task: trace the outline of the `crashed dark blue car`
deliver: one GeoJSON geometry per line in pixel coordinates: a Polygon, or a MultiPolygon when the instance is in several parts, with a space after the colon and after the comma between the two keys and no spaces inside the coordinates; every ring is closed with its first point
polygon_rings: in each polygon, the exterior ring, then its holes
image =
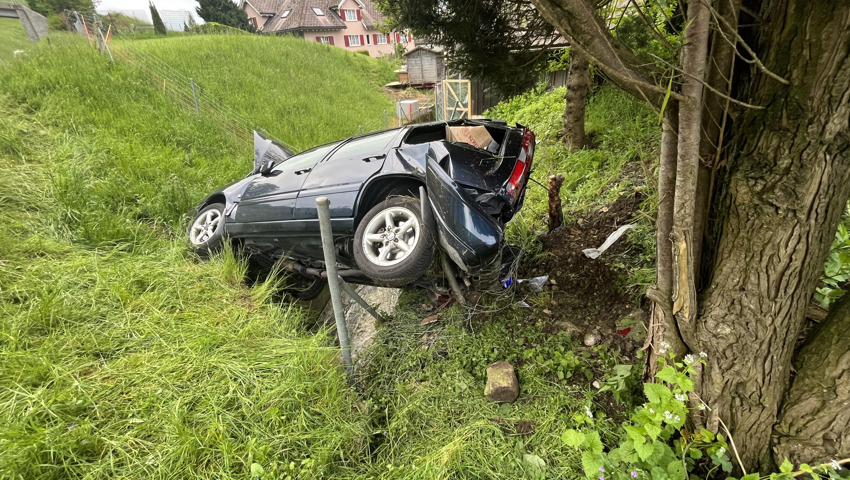
{"type": "Polygon", "coordinates": [[[317,294],[326,279],[316,203],[317,197],[329,198],[340,275],[353,283],[399,286],[423,281],[431,266],[437,246],[459,267],[459,273],[468,284],[488,289],[497,284],[503,266],[504,226],[521,207],[534,153],[534,134],[524,126],[509,127],[504,121],[478,120],[459,120],[407,126],[368,134],[318,146],[295,155],[281,145],[256,133],[254,170],[248,176],[209,195],[198,207],[189,229],[190,244],[200,255],[208,255],[227,237],[249,253],[251,260],[278,264],[308,280],[300,295],[303,299],[317,294]],[[453,132],[473,132],[482,133],[489,143],[474,146],[475,141],[458,141],[453,132]]]}

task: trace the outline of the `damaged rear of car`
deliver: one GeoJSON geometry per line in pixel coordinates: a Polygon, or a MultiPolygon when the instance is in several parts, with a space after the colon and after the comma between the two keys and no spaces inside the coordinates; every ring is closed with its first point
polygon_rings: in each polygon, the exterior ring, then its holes
{"type": "Polygon", "coordinates": [[[458,120],[415,125],[355,137],[310,149],[295,155],[280,145],[255,133],[255,167],[249,176],[210,195],[200,206],[190,229],[190,242],[202,254],[227,236],[243,246],[255,258],[282,263],[292,271],[319,282],[325,276],[315,199],[327,196],[331,202],[331,217],[341,274],[354,283],[397,286],[423,282],[433,260],[437,245],[449,256],[469,283],[485,289],[497,286],[503,262],[504,226],[522,205],[534,154],[534,134],[527,128],[489,120],[458,120]]]}

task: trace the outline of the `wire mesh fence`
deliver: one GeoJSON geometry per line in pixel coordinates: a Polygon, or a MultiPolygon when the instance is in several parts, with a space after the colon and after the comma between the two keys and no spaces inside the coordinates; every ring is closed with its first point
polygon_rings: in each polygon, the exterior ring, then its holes
{"type": "MultiPolygon", "coordinates": [[[[292,151],[297,153],[313,145],[292,145],[270,134],[263,126],[219,99],[201,83],[187,75],[149,51],[112,45],[113,37],[134,37],[146,34],[148,26],[152,30],[152,26],[139,23],[148,19],[144,10],[128,10],[101,14],[92,12],[64,11],[62,17],[69,29],[88,39],[90,43],[113,61],[133,67],[163,95],[168,97],[187,111],[210,120],[225,132],[243,141],[252,141],[251,131],[256,130],[277,141],[292,151]]],[[[385,110],[382,115],[368,119],[351,128],[350,137],[399,126],[403,123],[392,111],[385,110]]],[[[245,35],[249,33],[231,27],[207,24],[188,28],[184,35],[226,34],[245,35]]]]}

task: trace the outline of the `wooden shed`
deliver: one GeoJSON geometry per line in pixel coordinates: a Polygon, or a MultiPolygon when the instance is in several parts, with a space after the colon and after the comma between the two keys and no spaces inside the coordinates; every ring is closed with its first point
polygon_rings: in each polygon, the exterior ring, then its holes
{"type": "Polygon", "coordinates": [[[405,55],[407,63],[407,70],[409,81],[412,85],[433,85],[444,78],[445,73],[444,50],[438,47],[424,46],[418,46],[403,54],[405,55]]]}

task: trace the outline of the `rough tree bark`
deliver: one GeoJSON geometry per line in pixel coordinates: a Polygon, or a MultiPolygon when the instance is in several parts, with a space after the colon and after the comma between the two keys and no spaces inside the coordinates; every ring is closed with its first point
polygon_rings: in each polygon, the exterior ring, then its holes
{"type": "Polygon", "coordinates": [[[775,459],[789,458],[794,464],[806,463],[815,464],[833,458],[842,458],[850,456],[850,350],[850,295],[845,295],[831,310],[827,317],[808,338],[804,347],[796,356],[797,375],[788,394],[776,427],[773,450],[775,459]]]}
{"type": "Polygon", "coordinates": [[[579,52],[575,50],[570,52],[570,62],[565,95],[566,104],[563,119],[564,130],[563,135],[564,145],[568,151],[575,151],[584,148],[586,144],[585,129],[585,109],[587,93],[590,81],[589,74],[589,60],[579,52]]]}
{"type": "Polygon", "coordinates": [[[696,324],[694,350],[708,353],[700,394],[730,427],[746,468],[765,471],[773,467],[769,446],[771,433],[789,380],[791,355],[850,189],[850,4],[825,0],[774,0],[762,2],[758,44],[754,46],[767,68],[790,81],[789,87],[754,67],[740,95],[748,95],[749,103],[766,106],[765,110],[746,110],[738,127],[740,141],[736,142],[715,214],[719,216],[711,275],[701,296],[701,314],[696,324]]]}

